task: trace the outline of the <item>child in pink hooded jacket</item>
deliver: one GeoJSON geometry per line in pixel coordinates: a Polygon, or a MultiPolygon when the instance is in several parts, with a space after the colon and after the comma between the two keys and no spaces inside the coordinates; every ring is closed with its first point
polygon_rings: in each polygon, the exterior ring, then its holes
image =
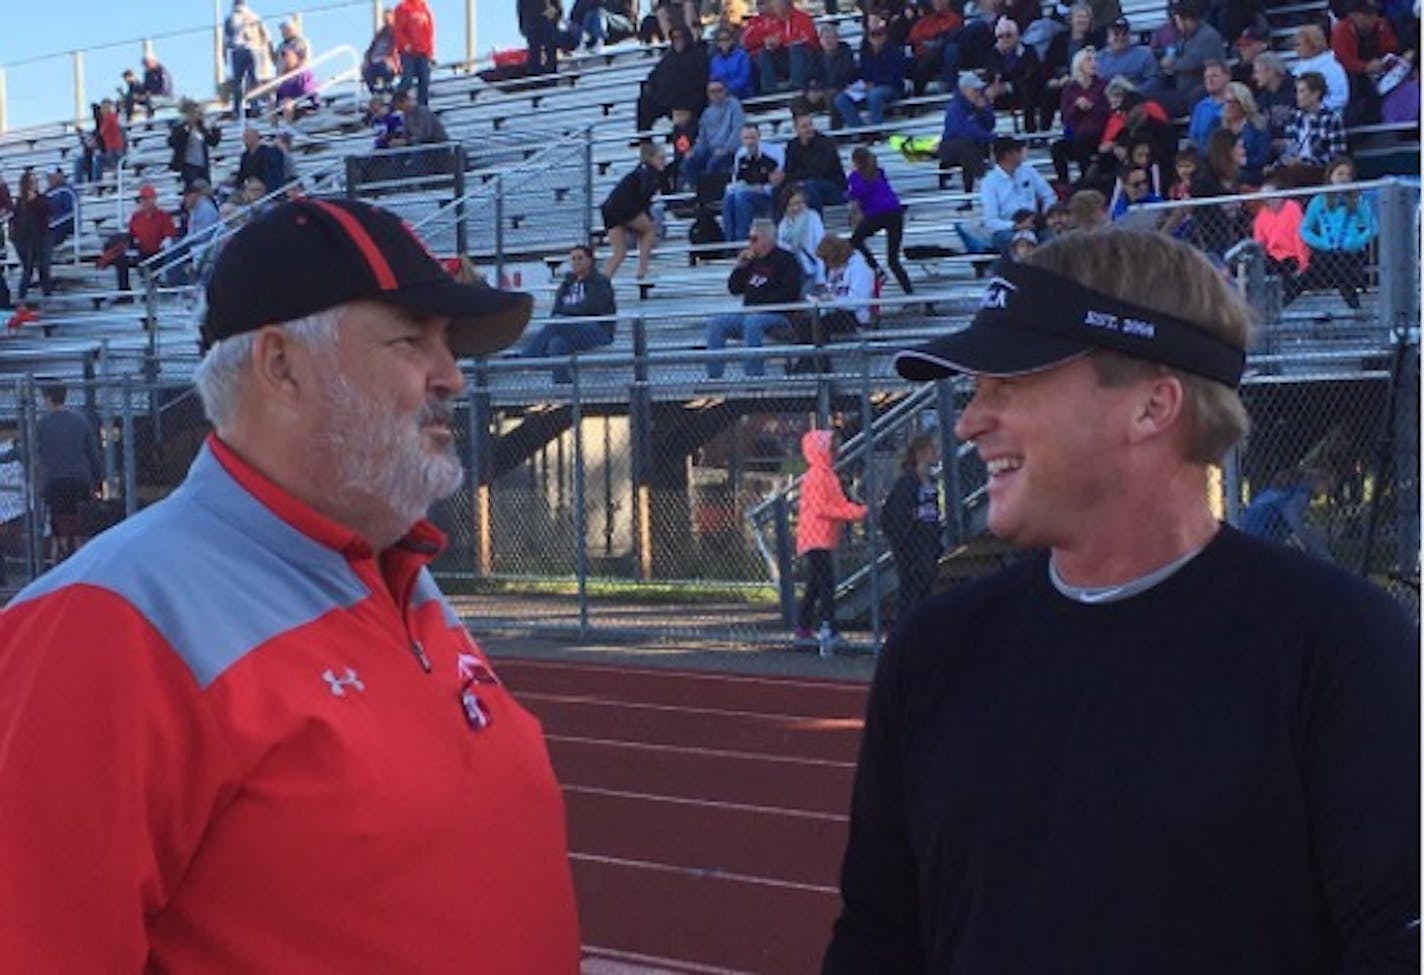
{"type": "Polygon", "coordinates": [[[803,435],[800,446],[809,467],[802,480],[796,539],[796,553],[806,559],[806,584],[798,615],[797,638],[810,638],[813,623],[817,618],[835,633],[833,606],[835,583],[832,554],[840,539],[842,522],[860,521],[866,514],[866,506],[847,500],[832,466],[835,454],[834,432],[827,430],[812,430],[803,435]]]}

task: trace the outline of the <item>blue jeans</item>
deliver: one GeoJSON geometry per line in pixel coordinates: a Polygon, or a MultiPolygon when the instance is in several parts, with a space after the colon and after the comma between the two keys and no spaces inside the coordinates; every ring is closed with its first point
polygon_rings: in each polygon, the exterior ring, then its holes
{"type": "Polygon", "coordinates": [[[429,58],[414,54],[402,54],[402,74],[397,88],[398,92],[407,92],[413,81],[417,88],[417,103],[422,106],[428,106],[431,71],[429,58]]]}
{"type": "Polygon", "coordinates": [[[372,92],[385,91],[390,89],[395,80],[395,74],[389,63],[385,59],[365,64],[362,69],[363,79],[368,89],[372,92]]]}
{"type": "Polygon", "coordinates": [[[771,94],[784,87],[798,92],[805,89],[811,73],[812,59],[806,44],[795,44],[787,48],[783,47],[776,50],[764,50],[759,53],[757,60],[760,78],[761,94],[771,94]],[[778,79],[784,75],[789,81],[781,83],[778,79]]]}
{"type": "Polygon", "coordinates": [[[722,223],[725,240],[730,243],[743,241],[747,238],[752,220],[756,217],[770,214],[772,207],[771,193],[763,192],[761,188],[741,188],[729,185],[723,195],[722,223]]]}
{"type": "MultiPolygon", "coordinates": [[[[758,348],[762,346],[764,333],[770,328],[777,325],[789,327],[789,321],[783,313],[748,312],[717,315],[708,321],[706,343],[708,350],[720,350],[725,348],[728,338],[739,337],[747,348],[758,348]]],[[[765,374],[765,361],[759,358],[743,361],[743,374],[748,377],[759,377],[765,374]]],[[[708,361],[707,374],[710,379],[722,378],[725,368],[725,360],[708,361]]]]}
{"type": "MultiPolygon", "coordinates": [[[[519,355],[533,358],[560,357],[610,344],[613,339],[611,323],[568,318],[547,323],[537,332],[526,338],[519,351],[519,355]]],[[[552,370],[553,381],[557,383],[570,383],[571,379],[568,367],[558,366],[552,370]]]]}
{"type": "Polygon", "coordinates": [[[697,143],[680,164],[679,173],[679,181],[683,187],[695,191],[699,177],[706,173],[717,172],[730,172],[734,157],[732,153],[718,153],[703,143],[697,143]]]}
{"type": "MultiPolygon", "coordinates": [[[[902,98],[904,90],[882,85],[867,90],[865,102],[869,112],[870,124],[878,125],[884,122],[886,106],[902,98]]],[[[857,128],[865,124],[857,104],[844,90],[836,96],[834,102],[846,127],[857,128]]]]}
{"type": "Polygon", "coordinates": [[[828,180],[816,178],[808,178],[797,182],[805,193],[808,206],[820,213],[825,206],[845,203],[844,187],[828,180]]]}
{"type": "Polygon", "coordinates": [[[242,118],[244,93],[257,85],[254,53],[248,48],[233,48],[230,53],[232,77],[233,112],[235,117],[242,118]]]}

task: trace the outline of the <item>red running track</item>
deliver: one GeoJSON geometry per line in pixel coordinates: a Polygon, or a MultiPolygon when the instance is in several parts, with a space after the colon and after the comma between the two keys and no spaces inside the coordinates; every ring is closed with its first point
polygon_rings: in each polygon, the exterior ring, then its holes
{"type": "Polygon", "coordinates": [[[859,682],[749,676],[500,658],[495,666],[520,701],[542,720],[568,809],[571,853],[588,972],[640,971],[782,975],[816,972],[838,905],[836,882],[846,834],[849,795],[867,688],[859,682]]]}

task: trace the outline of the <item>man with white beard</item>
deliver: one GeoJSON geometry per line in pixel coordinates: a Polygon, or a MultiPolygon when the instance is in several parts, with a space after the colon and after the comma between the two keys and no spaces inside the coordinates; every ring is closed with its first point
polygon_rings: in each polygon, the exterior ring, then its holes
{"type": "Polygon", "coordinates": [[[445,545],[426,509],[458,488],[464,472],[453,448],[449,401],[463,388],[457,357],[487,354],[511,344],[529,321],[531,297],[455,282],[397,216],[359,202],[303,200],[278,207],[235,235],[212,273],[197,387],[214,430],[176,492],[101,537],[18,595],[0,617],[0,945],[13,971],[351,971],[576,973],[580,952],[562,802],[538,723],[512,700],[433,582],[427,567],[445,545]]]}

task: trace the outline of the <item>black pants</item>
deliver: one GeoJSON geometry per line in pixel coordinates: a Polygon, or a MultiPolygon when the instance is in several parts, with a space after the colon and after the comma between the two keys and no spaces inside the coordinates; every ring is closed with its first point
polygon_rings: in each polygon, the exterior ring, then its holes
{"type": "Polygon", "coordinates": [[[904,620],[913,606],[930,594],[937,573],[938,557],[934,549],[924,545],[911,544],[902,549],[897,547],[892,550],[898,579],[898,604],[897,623],[904,620]]]}
{"type": "Polygon", "coordinates": [[[866,243],[867,239],[883,229],[887,236],[887,261],[904,294],[913,294],[913,289],[909,277],[900,259],[901,244],[903,236],[903,209],[897,209],[872,216],[864,216],[852,232],[850,242],[865,258],[872,269],[879,270],[879,265],[866,243]]]}
{"type": "MultiPolygon", "coordinates": [[[[941,141],[939,152],[941,168],[947,170],[956,165],[961,167],[965,193],[973,193],[976,180],[982,178],[986,170],[986,146],[965,137],[941,141]]],[[[941,188],[947,187],[947,176],[941,174],[940,181],[941,188]]]]}
{"type": "Polygon", "coordinates": [[[809,630],[814,622],[826,623],[833,632],[838,629],[834,619],[834,600],[835,582],[832,551],[826,549],[812,549],[805,553],[806,583],[798,614],[798,629],[809,630]]]}
{"type": "Polygon", "coordinates": [[[1358,308],[1360,304],[1360,292],[1366,285],[1365,267],[1367,250],[1349,251],[1317,250],[1311,249],[1310,262],[1299,283],[1299,290],[1336,289],[1351,308],[1358,308]]]}

